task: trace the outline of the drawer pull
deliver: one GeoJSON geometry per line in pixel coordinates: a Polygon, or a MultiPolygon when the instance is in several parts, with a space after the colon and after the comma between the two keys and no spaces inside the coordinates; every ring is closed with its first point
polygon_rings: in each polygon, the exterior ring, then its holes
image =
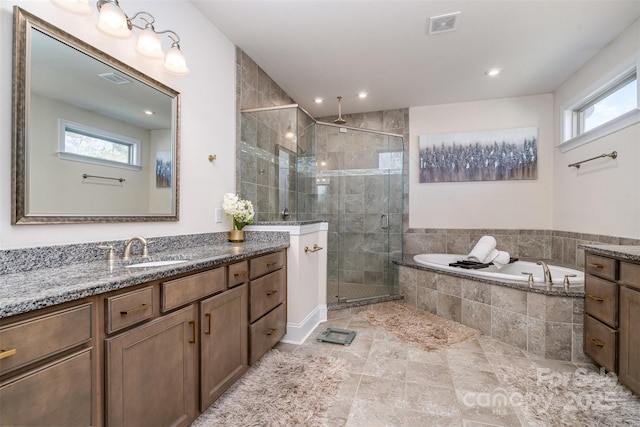
{"type": "Polygon", "coordinates": [[[587,265],[592,268],[599,269],[604,269],[605,266],[600,264],[590,263],[587,265]]]}
{"type": "Polygon", "coordinates": [[[234,273],[233,277],[237,278],[241,276],[246,276],[247,274],[247,272],[245,271],[237,273],[234,273]]]}
{"type": "Polygon", "coordinates": [[[123,316],[127,316],[127,315],[146,310],[149,305],[150,304],[143,304],[138,307],[129,310],[123,311],[122,311],[119,313],[123,316]]]}
{"type": "Polygon", "coordinates": [[[206,335],[211,335],[211,314],[206,312],[205,317],[207,320],[208,326],[208,330],[205,332],[203,333],[206,335]]]}
{"type": "Polygon", "coordinates": [[[277,293],[279,291],[277,290],[270,290],[272,291],[267,291],[266,295],[269,296],[271,296],[277,293]]]}
{"type": "Polygon", "coordinates": [[[8,350],[0,349],[0,359],[4,359],[4,358],[12,356],[16,354],[17,350],[14,348],[10,349],[6,349],[8,350]]]}
{"type": "Polygon", "coordinates": [[[594,345],[598,347],[604,347],[604,343],[594,338],[589,338],[589,341],[594,345]]]}
{"type": "Polygon", "coordinates": [[[271,268],[277,265],[278,263],[278,261],[274,261],[276,262],[266,263],[266,267],[269,268],[271,268]]]}
{"type": "Polygon", "coordinates": [[[278,330],[276,329],[278,328],[273,328],[269,329],[266,333],[266,335],[270,336],[271,335],[278,330]]]}
{"type": "Polygon", "coordinates": [[[604,302],[605,300],[605,299],[594,296],[595,295],[588,294],[587,297],[595,301],[600,302],[604,302]]]}
{"type": "Polygon", "coordinates": [[[191,324],[192,329],[193,339],[188,341],[190,342],[189,343],[195,344],[197,343],[196,326],[196,322],[194,321],[189,321],[190,326],[191,324]]]}

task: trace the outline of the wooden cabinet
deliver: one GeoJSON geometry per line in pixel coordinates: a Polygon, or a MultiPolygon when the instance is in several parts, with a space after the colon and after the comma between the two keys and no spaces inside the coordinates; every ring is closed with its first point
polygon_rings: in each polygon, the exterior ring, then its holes
{"type": "Polygon", "coordinates": [[[617,373],[619,381],[635,393],[640,395],[640,264],[617,258],[600,256],[587,253],[585,260],[585,294],[584,351],[594,362],[610,371],[617,373]]]}
{"type": "Polygon", "coordinates": [[[188,426],[193,420],[197,412],[195,403],[196,385],[197,346],[196,317],[194,306],[189,306],[111,338],[105,341],[106,360],[106,423],[110,426],[188,426]]]}
{"type": "Polygon", "coordinates": [[[245,284],[200,302],[200,323],[201,327],[200,338],[201,353],[200,364],[200,409],[203,411],[212,403],[231,385],[246,372],[248,365],[248,288],[245,284]]]}
{"type": "Polygon", "coordinates": [[[584,340],[583,345],[584,353],[590,357],[594,362],[610,371],[617,372],[618,354],[618,298],[619,286],[615,281],[617,270],[617,264],[615,260],[608,258],[591,254],[586,254],[585,261],[585,281],[584,324],[584,340]]]}
{"type": "Polygon", "coordinates": [[[0,426],[31,426],[42,425],[87,426],[97,424],[96,408],[97,404],[95,380],[96,355],[94,347],[92,322],[93,304],[84,303],[62,309],[50,310],[22,321],[4,324],[0,329],[0,426]]]}
{"type": "Polygon", "coordinates": [[[620,308],[619,331],[620,335],[619,360],[619,370],[618,377],[620,382],[637,394],[640,394],[640,274],[640,265],[623,262],[621,262],[620,280],[623,285],[620,290],[620,308]]]}
{"type": "Polygon", "coordinates": [[[249,329],[250,345],[249,363],[253,364],[268,351],[279,342],[286,333],[286,284],[285,251],[275,253],[255,258],[250,261],[250,274],[251,280],[249,285],[250,293],[250,325],[249,329]]]}

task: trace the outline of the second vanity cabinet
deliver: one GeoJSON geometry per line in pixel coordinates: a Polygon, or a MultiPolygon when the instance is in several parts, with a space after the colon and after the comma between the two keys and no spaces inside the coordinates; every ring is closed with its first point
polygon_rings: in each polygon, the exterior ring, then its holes
{"type": "Polygon", "coordinates": [[[635,393],[640,395],[640,328],[640,264],[618,258],[587,253],[585,259],[585,305],[584,328],[584,352],[599,365],[618,375],[619,381],[635,393]]]}

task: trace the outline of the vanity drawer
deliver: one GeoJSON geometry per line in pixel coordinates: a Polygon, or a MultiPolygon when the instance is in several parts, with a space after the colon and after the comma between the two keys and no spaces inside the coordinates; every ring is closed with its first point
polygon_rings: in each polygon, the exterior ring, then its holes
{"type": "Polygon", "coordinates": [[[584,353],[593,359],[594,362],[610,371],[616,372],[617,366],[617,357],[616,353],[617,345],[617,332],[588,315],[584,315],[584,353]]]}
{"type": "Polygon", "coordinates": [[[279,270],[250,282],[250,323],[254,322],[266,313],[278,305],[284,302],[286,289],[285,287],[286,281],[284,270],[279,270]]]}
{"type": "Polygon", "coordinates": [[[609,258],[595,255],[591,254],[586,254],[585,263],[585,273],[600,277],[609,280],[616,280],[616,260],[609,258]]]}
{"type": "Polygon", "coordinates": [[[55,354],[92,340],[92,304],[85,304],[80,306],[63,310],[4,327],[0,331],[0,374],[55,354]]]}
{"type": "Polygon", "coordinates": [[[162,291],[161,296],[161,309],[163,313],[196,300],[213,294],[225,290],[226,286],[225,267],[220,267],[215,269],[162,283],[161,286],[162,291]]]}
{"type": "Polygon", "coordinates": [[[279,342],[286,332],[286,311],[284,305],[280,305],[261,319],[250,326],[250,357],[249,363],[253,364],[268,351],[279,342]]]}
{"type": "Polygon", "coordinates": [[[612,327],[616,328],[618,321],[618,301],[619,285],[587,274],[585,277],[585,294],[584,309],[585,313],[596,318],[612,327]]]}
{"type": "Polygon", "coordinates": [[[239,285],[248,281],[249,277],[249,266],[247,261],[244,261],[229,265],[228,269],[228,287],[231,288],[239,285]]]}
{"type": "Polygon", "coordinates": [[[620,266],[620,281],[626,284],[636,288],[640,288],[640,264],[635,264],[623,261],[621,261],[620,266]]]}
{"type": "Polygon", "coordinates": [[[125,328],[147,319],[152,318],[156,312],[156,308],[154,305],[154,296],[153,287],[150,286],[142,289],[111,297],[105,298],[106,310],[106,318],[105,327],[108,334],[125,328]]]}
{"type": "Polygon", "coordinates": [[[250,260],[250,271],[251,273],[250,278],[253,279],[261,276],[270,272],[274,271],[283,267],[285,260],[284,251],[279,251],[279,252],[261,256],[250,260]]]}

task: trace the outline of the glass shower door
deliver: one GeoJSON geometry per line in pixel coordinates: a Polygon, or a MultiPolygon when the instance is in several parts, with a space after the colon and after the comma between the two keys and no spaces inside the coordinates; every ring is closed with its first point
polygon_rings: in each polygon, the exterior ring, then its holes
{"type": "Polygon", "coordinates": [[[356,301],[394,294],[393,282],[392,253],[401,251],[402,213],[402,138],[376,132],[347,128],[341,128],[319,124],[316,129],[318,170],[316,180],[318,184],[318,206],[326,211],[326,218],[329,222],[329,282],[327,299],[328,303],[356,301]]]}

